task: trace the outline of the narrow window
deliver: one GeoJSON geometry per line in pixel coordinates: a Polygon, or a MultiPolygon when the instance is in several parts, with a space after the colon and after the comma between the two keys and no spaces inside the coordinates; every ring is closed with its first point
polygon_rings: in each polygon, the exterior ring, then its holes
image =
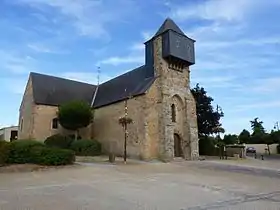
{"type": "Polygon", "coordinates": [[[174,104],[171,105],[172,118],[172,122],[176,122],[176,109],[174,104]]]}
{"type": "Polygon", "coordinates": [[[58,119],[56,118],[55,117],[52,121],[52,129],[58,129],[58,119]]]}

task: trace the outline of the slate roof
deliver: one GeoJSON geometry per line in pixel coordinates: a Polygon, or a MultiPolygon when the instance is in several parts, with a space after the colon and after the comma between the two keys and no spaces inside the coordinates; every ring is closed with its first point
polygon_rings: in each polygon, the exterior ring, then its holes
{"type": "MultiPolygon", "coordinates": [[[[91,104],[95,91],[97,86],[90,84],[75,81],[57,77],[32,72],[30,74],[32,81],[34,102],[37,104],[47,105],[58,106],[64,103],[75,100],[83,100],[91,104]]],[[[154,77],[146,78],[146,72],[149,68],[145,66],[140,67],[135,69],[106,82],[99,85],[94,105],[95,109],[96,108],[114,103],[123,100],[129,96],[135,96],[140,95],[145,93],[146,91],[152,84],[155,79],[154,77]]]]}
{"type": "Polygon", "coordinates": [[[33,91],[34,102],[37,104],[50,105],[57,106],[70,101],[75,100],[83,100],[89,103],[91,103],[96,86],[89,84],[75,81],[57,77],[31,72],[30,75],[32,81],[33,91]]]}
{"type": "Polygon", "coordinates": [[[135,96],[140,95],[145,93],[147,89],[151,86],[155,78],[153,77],[146,78],[146,72],[151,69],[148,69],[150,68],[144,65],[117,77],[104,83],[99,86],[97,93],[96,99],[94,105],[95,108],[99,107],[113,103],[124,99],[129,96],[135,96]]]}
{"type": "Polygon", "coordinates": [[[154,36],[155,37],[156,37],[165,32],[169,30],[171,30],[179,34],[186,36],[182,30],[178,27],[172,19],[168,18],[167,18],[161,26],[154,36]]]}

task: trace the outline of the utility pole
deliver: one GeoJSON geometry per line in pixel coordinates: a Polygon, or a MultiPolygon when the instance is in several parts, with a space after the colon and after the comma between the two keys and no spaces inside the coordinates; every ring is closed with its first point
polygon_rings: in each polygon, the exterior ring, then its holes
{"type": "MultiPolygon", "coordinates": [[[[126,165],[127,153],[127,133],[128,135],[127,126],[127,122],[125,122],[124,125],[125,134],[124,147],[124,162],[126,165]]],[[[125,103],[125,120],[127,119],[128,113],[128,108],[127,103],[128,99],[126,96],[125,103]]],[[[125,91],[125,95],[127,91],[127,90],[126,88],[125,91]]]]}
{"type": "Polygon", "coordinates": [[[124,163],[126,164],[127,156],[127,147],[128,131],[128,124],[134,123],[132,119],[128,117],[128,100],[132,98],[132,95],[128,95],[127,93],[127,89],[125,87],[125,93],[124,91],[125,96],[124,103],[124,117],[120,117],[119,120],[119,124],[123,127],[124,131],[124,156],[123,154],[124,159],[124,163]]]}

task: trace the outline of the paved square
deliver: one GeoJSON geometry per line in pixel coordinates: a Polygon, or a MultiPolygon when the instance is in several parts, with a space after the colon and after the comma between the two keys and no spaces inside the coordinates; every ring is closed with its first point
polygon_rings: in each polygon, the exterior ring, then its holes
{"type": "Polygon", "coordinates": [[[37,210],[75,210],[79,209],[98,210],[107,210],[111,209],[122,210],[157,210],[177,210],[224,209],[270,209],[275,210],[280,209],[280,179],[214,170],[197,167],[196,163],[186,162],[177,162],[173,163],[151,163],[113,166],[109,165],[94,164],[86,166],[81,166],[56,170],[26,173],[0,174],[0,210],[28,209],[37,210]]]}

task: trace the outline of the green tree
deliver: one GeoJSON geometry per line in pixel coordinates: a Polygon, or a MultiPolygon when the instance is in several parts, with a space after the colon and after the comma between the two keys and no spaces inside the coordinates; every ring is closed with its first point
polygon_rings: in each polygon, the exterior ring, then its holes
{"type": "Polygon", "coordinates": [[[252,121],[250,121],[252,130],[253,131],[252,136],[257,135],[262,135],[266,133],[264,128],[263,126],[263,122],[258,120],[260,119],[258,118],[256,118],[252,121]]]}
{"type": "Polygon", "coordinates": [[[75,131],[75,139],[77,139],[79,133],[79,129],[80,129],[87,126],[92,122],[93,116],[93,112],[90,105],[87,103],[83,101],[74,101],[70,102],[60,106],[58,110],[58,119],[60,124],[66,129],[75,131]]]}
{"type": "Polygon", "coordinates": [[[216,138],[209,136],[204,136],[200,138],[199,143],[199,154],[202,155],[217,156],[219,154],[217,149],[216,146],[219,146],[217,136],[216,138]]]}
{"type": "Polygon", "coordinates": [[[191,91],[195,99],[196,103],[197,120],[198,128],[198,132],[199,138],[211,135],[211,134],[215,134],[219,133],[225,130],[221,128],[220,118],[224,116],[223,112],[219,110],[215,110],[212,105],[213,98],[207,95],[207,93],[204,88],[199,86],[199,84],[197,84],[191,91]]]}
{"type": "Polygon", "coordinates": [[[245,144],[249,143],[250,139],[250,132],[248,130],[244,129],[243,129],[241,133],[240,133],[238,137],[239,141],[239,143],[243,144],[244,142],[245,144]]]}
{"type": "Polygon", "coordinates": [[[270,137],[274,144],[275,143],[279,143],[280,145],[280,130],[276,131],[272,130],[270,134],[270,137]]]}
{"type": "Polygon", "coordinates": [[[270,154],[270,145],[274,143],[272,137],[271,139],[271,135],[267,133],[266,132],[263,126],[263,122],[261,121],[257,118],[256,118],[252,121],[250,121],[252,130],[253,132],[251,136],[251,141],[249,142],[256,143],[266,144],[267,146],[269,156],[270,154]]]}
{"type": "Polygon", "coordinates": [[[238,136],[234,134],[227,134],[226,136],[225,134],[223,140],[226,145],[233,144],[237,144],[238,142],[238,136]]]}
{"type": "Polygon", "coordinates": [[[264,128],[262,124],[264,123],[257,118],[253,119],[255,120],[250,121],[251,124],[252,134],[250,138],[250,139],[249,143],[254,144],[264,144],[265,142],[265,137],[266,137],[265,135],[266,133],[264,128]]]}

